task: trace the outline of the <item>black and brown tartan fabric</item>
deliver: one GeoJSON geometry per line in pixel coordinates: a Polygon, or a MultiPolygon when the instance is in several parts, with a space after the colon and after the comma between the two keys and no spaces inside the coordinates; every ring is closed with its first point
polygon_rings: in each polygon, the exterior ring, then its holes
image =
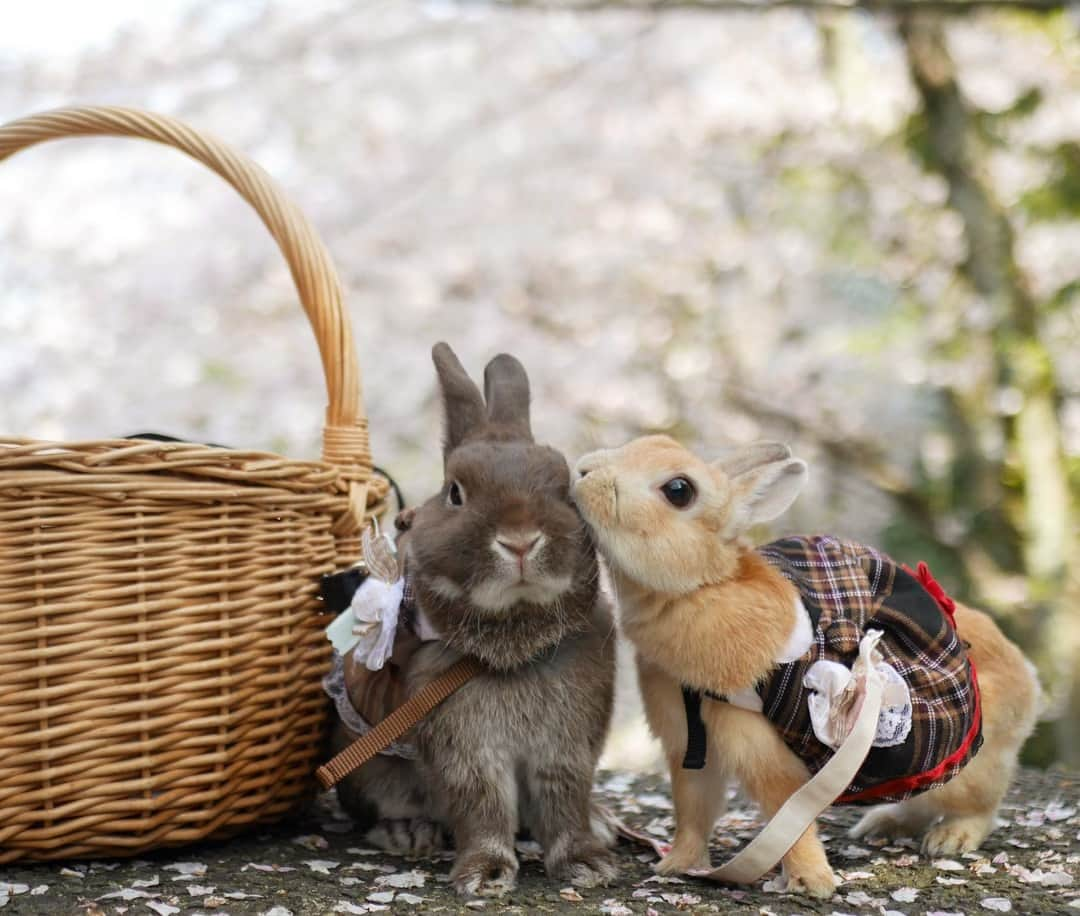
{"type": "Polygon", "coordinates": [[[765,713],[789,747],[816,773],[834,753],[814,736],[803,678],[810,666],[823,658],[850,667],[858,656],[860,641],[870,628],[884,632],[878,647],[883,659],[907,682],[912,702],[912,727],[904,743],[890,747],[873,747],[847,791],[836,802],[843,804],[872,804],[901,800],[948,782],[973,757],[981,744],[981,714],[975,674],[951,619],[952,604],[921,565],[918,577],[882,553],[866,546],[826,536],[784,538],[758,548],[758,553],[798,588],[814,629],[814,645],[797,661],[779,666],[757,690],[765,713]]]}

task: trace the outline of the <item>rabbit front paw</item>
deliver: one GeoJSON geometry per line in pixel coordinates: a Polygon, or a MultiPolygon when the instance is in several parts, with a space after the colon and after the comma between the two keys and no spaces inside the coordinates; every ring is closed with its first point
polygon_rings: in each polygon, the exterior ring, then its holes
{"type": "Polygon", "coordinates": [[[417,817],[413,818],[383,818],[365,835],[369,842],[388,853],[405,857],[426,857],[443,850],[446,846],[445,836],[441,826],[428,818],[417,817]]]}
{"type": "Polygon", "coordinates": [[[711,868],[711,864],[707,847],[703,850],[697,843],[693,847],[675,845],[659,862],[654,865],[654,871],[661,875],[677,875],[696,870],[707,870],[711,868]]]}
{"type": "Polygon", "coordinates": [[[837,877],[827,862],[817,867],[796,871],[785,871],[785,893],[804,894],[819,899],[827,899],[833,895],[839,884],[837,877]]]}
{"type": "Polygon", "coordinates": [[[547,870],[550,875],[561,880],[568,880],[572,885],[583,888],[590,888],[609,884],[618,876],[614,855],[601,843],[592,836],[579,845],[571,848],[563,855],[554,860],[548,859],[547,870]]]}
{"type": "Polygon", "coordinates": [[[506,851],[491,852],[484,850],[477,850],[459,855],[451,871],[450,878],[455,889],[461,897],[497,897],[505,895],[514,889],[518,870],[518,863],[513,853],[506,851]]]}

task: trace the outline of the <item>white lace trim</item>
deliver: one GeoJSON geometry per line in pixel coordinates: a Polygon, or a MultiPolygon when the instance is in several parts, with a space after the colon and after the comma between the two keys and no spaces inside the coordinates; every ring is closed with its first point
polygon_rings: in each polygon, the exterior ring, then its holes
{"type": "Polygon", "coordinates": [[[880,631],[871,631],[863,640],[853,671],[839,663],[822,659],[811,665],[804,676],[803,685],[811,691],[808,697],[808,707],[814,734],[826,746],[835,749],[841,745],[849,732],[857,712],[856,696],[858,679],[870,675],[881,679],[883,691],[883,701],[872,746],[889,747],[903,744],[912,729],[912,707],[909,687],[900,674],[883,660],[868,639],[876,643],[880,631]]]}

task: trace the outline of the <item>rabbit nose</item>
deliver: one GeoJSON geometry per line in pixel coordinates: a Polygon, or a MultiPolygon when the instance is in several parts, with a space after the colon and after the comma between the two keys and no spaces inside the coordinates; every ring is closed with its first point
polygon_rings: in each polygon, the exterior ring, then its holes
{"type": "Polygon", "coordinates": [[[521,557],[526,557],[539,541],[541,536],[537,530],[528,532],[511,534],[507,533],[499,534],[496,539],[501,546],[521,557]]]}

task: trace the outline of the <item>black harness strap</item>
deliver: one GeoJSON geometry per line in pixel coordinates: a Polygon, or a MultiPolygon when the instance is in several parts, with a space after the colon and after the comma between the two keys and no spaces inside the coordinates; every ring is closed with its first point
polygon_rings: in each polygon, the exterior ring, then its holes
{"type": "Polygon", "coordinates": [[[691,688],[683,687],[682,692],[685,709],[687,725],[687,745],[682,767],[686,769],[699,770],[704,768],[706,760],[707,742],[707,737],[704,723],[701,716],[702,692],[691,688]]]}

